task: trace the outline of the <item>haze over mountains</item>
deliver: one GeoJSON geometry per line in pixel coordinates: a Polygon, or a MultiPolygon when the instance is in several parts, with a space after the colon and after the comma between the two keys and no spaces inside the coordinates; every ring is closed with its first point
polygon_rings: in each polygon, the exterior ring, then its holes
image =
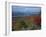
{"type": "Polygon", "coordinates": [[[12,6],[12,16],[29,16],[40,15],[41,11],[41,8],[39,7],[34,7],[22,6],[12,6]]]}

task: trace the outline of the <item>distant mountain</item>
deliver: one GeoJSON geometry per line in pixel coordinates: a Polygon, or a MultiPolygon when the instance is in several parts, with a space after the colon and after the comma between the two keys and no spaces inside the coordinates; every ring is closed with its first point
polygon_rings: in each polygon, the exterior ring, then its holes
{"type": "Polygon", "coordinates": [[[24,16],[24,13],[16,12],[12,12],[12,16],[24,16]]]}
{"type": "Polygon", "coordinates": [[[40,15],[41,12],[34,12],[30,13],[18,12],[12,12],[12,16],[35,16],[40,15]]]}

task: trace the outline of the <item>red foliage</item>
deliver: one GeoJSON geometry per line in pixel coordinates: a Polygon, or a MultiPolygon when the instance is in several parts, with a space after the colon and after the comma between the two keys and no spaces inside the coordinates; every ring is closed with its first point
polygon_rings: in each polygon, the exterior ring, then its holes
{"type": "Polygon", "coordinates": [[[35,18],[34,16],[34,24],[39,25],[40,25],[41,21],[41,17],[40,16],[36,16],[35,18]]]}

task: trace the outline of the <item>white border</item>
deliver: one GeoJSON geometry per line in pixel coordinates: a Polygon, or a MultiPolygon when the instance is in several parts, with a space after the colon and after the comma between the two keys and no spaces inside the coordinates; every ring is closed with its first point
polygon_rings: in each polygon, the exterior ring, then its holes
{"type": "MultiPolygon", "coordinates": [[[[37,4],[36,3],[14,3],[14,2],[9,2],[7,3],[7,34],[11,33],[11,34],[15,34],[17,31],[11,31],[12,30],[12,16],[11,15],[13,14],[11,13],[12,11],[11,10],[13,9],[11,7],[12,5],[18,5],[18,6],[37,6],[37,7],[41,7],[41,11],[42,13],[41,13],[41,19],[43,15],[43,12],[44,12],[45,8],[44,7],[43,4],[37,3],[37,4]]],[[[44,24],[41,22],[41,24],[44,24]]],[[[41,31],[41,30],[38,30],[38,31],[41,31]]],[[[31,30],[31,31],[33,31],[31,30]]],[[[42,20],[42,19],[41,20],[42,20]]],[[[35,30],[36,31],[36,30],[35,30]]]]}

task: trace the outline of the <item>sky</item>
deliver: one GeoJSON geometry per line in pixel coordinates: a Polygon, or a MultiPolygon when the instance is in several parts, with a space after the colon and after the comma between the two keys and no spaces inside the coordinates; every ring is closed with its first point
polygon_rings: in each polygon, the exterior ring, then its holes
{"type": "Polygon", "coordinates": [[[14,12],[39,12],[41,8],[39,7],[31,7],[19,6],[12,6],[13,13],[14,12]]]}
{"type": "MultiPolygon", "coordinates": [[[[41,9],[40,7],[35,7],[23,6],[12,6],[12,12],[14,13],[18,12],[16,13],[20,12],[19,13],[27,13],[24,15],[35,14],[39,14],[41,9]]],[[[21,14],[21,15],[22,15],[23,14],[21,14]]]]}

